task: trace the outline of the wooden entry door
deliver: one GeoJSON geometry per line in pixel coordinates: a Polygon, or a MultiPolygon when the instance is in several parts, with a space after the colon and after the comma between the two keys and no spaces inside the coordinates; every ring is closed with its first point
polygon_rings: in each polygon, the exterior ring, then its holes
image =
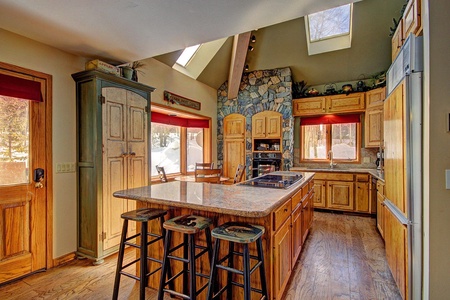
{"type": "Polygon", "coordinates": [[[39,73],[32,73],[15,72],[11,69],[7,70],[3,68],[6,64],[0,64],[0,73],[41,82],[41,92],[44,102],[37,102],[9,97],[0,95],[0,216],[0,283],[21,277],[47,267],[47,191],[49,172],[46,160],[51,154],[51,145],[47,145],[46,134],[49,130],[46,126],[46,115],[47,81],[51,77],[42,78],[39,73]],[[33,171],[38,168],[44,169],[44,179],[38,187],[33,180],[33,171]]]}

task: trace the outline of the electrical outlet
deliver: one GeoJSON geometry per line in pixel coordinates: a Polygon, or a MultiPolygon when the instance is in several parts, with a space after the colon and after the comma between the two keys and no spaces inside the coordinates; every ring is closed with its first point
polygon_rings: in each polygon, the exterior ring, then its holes
{"type": "Polygon", "coordinates": [[[56,166],[56,173],[71,173],[75,172],[75,163],[71,162],[72,163],[65,162],[61,162],[63,163],[57,163],[56,166]]]}

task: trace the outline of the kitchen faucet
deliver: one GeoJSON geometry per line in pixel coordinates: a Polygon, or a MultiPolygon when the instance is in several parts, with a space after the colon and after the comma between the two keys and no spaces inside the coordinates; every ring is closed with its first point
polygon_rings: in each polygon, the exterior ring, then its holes
{"type": "Polygon", "coordinates": [[[328,153],[330,160],[330,169],[332,169],[338,164],[334,163],[333,162],[333,152],[331,149],[328,153]]]}

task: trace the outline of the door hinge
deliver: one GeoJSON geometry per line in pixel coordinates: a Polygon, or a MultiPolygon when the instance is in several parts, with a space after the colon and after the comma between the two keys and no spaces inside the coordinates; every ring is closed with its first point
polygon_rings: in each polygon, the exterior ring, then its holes
{"type": "Polygon", "coordinates": [[[104,241],[106,238],[106,232],[103,232],[99,234],[99,239],[100,241],[104,241]]]}
{"type": "Polygon", "coordinates": [[[99,95],[99,100],[100,104],[105,104],[106,100],[104,96],[103,95],[99,95]]]}

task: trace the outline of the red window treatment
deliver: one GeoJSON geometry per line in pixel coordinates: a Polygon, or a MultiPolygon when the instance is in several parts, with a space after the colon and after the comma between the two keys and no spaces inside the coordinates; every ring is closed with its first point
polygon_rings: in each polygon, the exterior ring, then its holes
{"type": "Polygon", "coordinates": [[[360,114],[349,114],[347,115],[327,115],[311,117],[302,117],[300,121],[300,122],[302,126],[307,125],[333,124],[352,123],[357,123],[361,122],[360,114]]]}
{"type": "Polygon", "coordinates": [[[0,95],[40,102],[44,102],[41,93],[41,86],[40,82],[25,79],[7,75],[3,74],[0,74],[0,95]]]}
{"type": "Polygon", "coordinates": [[[191,119],[174,116],[171,116],[163,114],[156,112],[152,112],[151,115],[151,122],[162,123],[162,124],[179,126],[183,127],[192,128],[209,128],[209,120],[199,119],[191,119]]]}

